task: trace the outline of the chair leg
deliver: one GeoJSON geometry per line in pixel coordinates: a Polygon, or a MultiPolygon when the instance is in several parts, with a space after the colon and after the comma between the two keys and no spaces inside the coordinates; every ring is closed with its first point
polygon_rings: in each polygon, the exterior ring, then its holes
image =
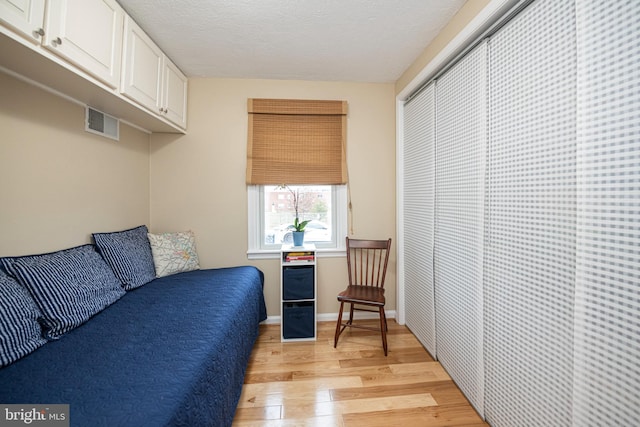
{"type": "Polygon", "coordinates": [[[350,303],[350,308],[349,319],[348,323],[350,326],[353,322],[354,312],[354,304],[352,303],[350,303]]]}
{"type": "Polygon", "coordinates": [[[335,335],[334,340],[334,348],[338,347],[337,346],[339,336],[341,332],[341,326],[344,302],[342,301],[340,305],[340,309],[339,310],[337,323],[335,335]]]}
{"type": "Polygon", "coordinates": [[[384,315],[385,323],[385,331],[389,332],[388,331],[388,325],[386,315],[386,313],[383,307],[382,310],[382,311],[384,315]]]}
{"type": "Polygon", "coordinates": [[[384,312],[384,307],[380,307],[379,309],[380,317],[380,327],[382,338],[383,347],[385,356],[387,356],[388,352],[387,346],[386,329],[386,316],[384,312]]]}

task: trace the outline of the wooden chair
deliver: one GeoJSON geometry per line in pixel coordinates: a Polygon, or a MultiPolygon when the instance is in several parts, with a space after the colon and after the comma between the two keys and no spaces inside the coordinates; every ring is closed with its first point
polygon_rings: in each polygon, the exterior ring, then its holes
{"type": "Polygon", "coordinates": [[[353,324],[353,318],[354,310],[378,312],[380,319],[380,329],[385,357],[387,354],[387,322],[384,309],[385,305],[384,285],[391,243],[391,239],[385,240],[374,240],[352,239],[346,237],[348,275],[348,287],[337,296],[340,306],[334,341],[334,347],[336,349],[339,337],[346,327],[352,327],[373,330],[379,329],[368,326],[353,324]],[[347,322],[342,323],[343,308],[345,303],[350,303],[349,318],[347,322]],[[354,305],[372,307],[374,308],[360,308],[354,305]]]}

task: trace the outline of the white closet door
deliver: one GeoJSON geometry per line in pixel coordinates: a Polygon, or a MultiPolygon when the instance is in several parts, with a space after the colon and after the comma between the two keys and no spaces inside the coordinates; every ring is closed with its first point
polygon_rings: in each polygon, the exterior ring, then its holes
{"type": "Polygon", "coordinates": [[[490,42],[490,100],[486,247],[485,252],[485,344],[486,378],[485,416],[491,426],[567,426],[571,424],[572,404],[572,344],[575,259],[575,131],[575,78],[576,70],[574,1],[555,0],[534,2],[493,36],[490,42]]]}
{"type": "Polygon", "coordinates": [[[439,360],[479,413],[483,415],[483,354],[482,275],[484,214],[483,209],[487,115],[486,42],[476,48],[451,68],[437,81],[436,100],[436,139],[437,149],[436,172],[436,217],[434,261],[437,352],[439,360]]]}
{"type": "Polygon", "coordinates": [[[404,270],[406,321],[408,327],[435,359],[436,353],[433,270],[434,219],[435,137],[435,100],[434,83],[432,83],[407,103],[404,108],[404,134],[403,155],[404,159],[403,190],[403,202],[404,270]]]}
{"type": "Polygon", "coordinates": [[[640,2],[633,0],[578,0],[576,4],[578,57],[578,212],[574,384],[574,426],[640,426],[640,22],[640,2]]]}

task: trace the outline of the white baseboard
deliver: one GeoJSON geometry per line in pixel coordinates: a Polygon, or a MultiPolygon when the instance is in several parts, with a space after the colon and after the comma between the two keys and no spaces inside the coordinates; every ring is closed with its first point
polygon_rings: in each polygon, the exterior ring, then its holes
{"type": "MultiPolygon", "coordinates": [[[[317,314],[316,321],[337,321],[338,315],[337,311],[334,313],[325,313],[317,314]]],[[[378,319],[378,313],[360,312],[354,312],[354,319],[378,319]]],[[[266,320],[261,323],[266,324],[281,324],[281,316],[268,316],[266,320]]],[[[396,319],[396,310],[385,310],[386,315],[388,319],[396,319]]],[[[343,318],[348,317],[348,312],[343,313],[343,318]]]]}

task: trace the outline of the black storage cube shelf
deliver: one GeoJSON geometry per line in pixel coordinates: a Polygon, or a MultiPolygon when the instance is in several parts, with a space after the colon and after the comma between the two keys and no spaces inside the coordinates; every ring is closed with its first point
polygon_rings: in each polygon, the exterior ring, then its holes
{"type": "Polygon", "coordinates": [[[297,266],[295,267],[284,267],[283,272],[283,299],[287,300],[314,299],[314,266],[297,266]]]}
{"type": "Polygon", "coordinates": [[[287,339],[304,338],[310,338],[314,337],[314,328],[315,324],[314,313],[314,302],[309,301],[307,302],[283,302],[283,338],[287,339]]]}

